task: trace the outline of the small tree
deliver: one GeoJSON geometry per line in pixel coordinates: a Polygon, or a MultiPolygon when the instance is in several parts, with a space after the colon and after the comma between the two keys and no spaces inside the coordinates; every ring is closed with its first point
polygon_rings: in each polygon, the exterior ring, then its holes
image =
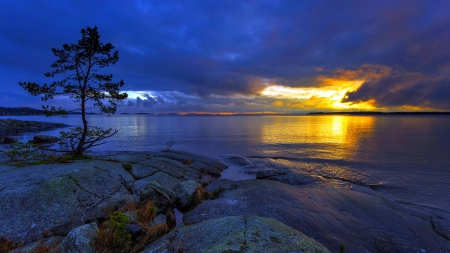
{"type": "Polygon", "coordinates": [[[119,58],[118,51],[110,52],[115,47],[110,43],[104,44],[99,41],[100,36],[96,27],[93,28],[81,29],[82,38],[75,44],[64,44],[62,49],[52,48],[53,53],[58,59],[51,65],[52,71],[44,74],[47,77],[55,77],[55,75],[65,75],[64,79],[47,84],[40,85],[33,82],[21,82],[18,84],[34,96],[42,95],[41,100],[46,101],[61,95],[66,95],[75,100],[78,105],[76,109],[69,110],[47,106],[42,106],[47,116],[61,115],[67,117],[69,112],[77,111],[81,112],[83,127],[72,128],[67,132],[62,132],[62,136],[66,139],[75,155],[82,156],[84,151],[91,147],[103,144],[99,142],[117,133],[117,130],[111,131],[113,129],[104,130],[98,127],[94,127],[88,126],[88,122],[86,118],[86,105],[88,101],[92,101],[94,106],[99,107],[101,112],[108,114],[114,114],[118,103],[128,97],[127,93],[120,93],[119,90],[124,84],[123,80],[116,82],[112,82],[113,75],[100,73],[99,70],[117,62],[119,58]]]}

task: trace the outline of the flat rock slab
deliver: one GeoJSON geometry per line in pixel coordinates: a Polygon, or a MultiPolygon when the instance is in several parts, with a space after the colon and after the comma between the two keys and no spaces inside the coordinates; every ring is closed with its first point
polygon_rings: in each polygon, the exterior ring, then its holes
{"type": "Polygon", "coordinates": [[[78,161],[70,164],[50,164],[29,166],[7,170],[0,173],[0,231],[0,237],[4,237],[18,241],[27,241],[42,238],[44,232],[45,236],[58,235],[65,235],[73,228],[83,224],[82,219],[85,213],[111,198],[117,203],[121,201],[132,201],[131,194],[126,188],[134,181],[131,175],[123,169],[120,163],[116,163],[100,161],[78,161]]]}
{"type": "Polygon", "coordinates": [[[237,189],[224,189],[215,200],[204,201],[191,211],[183,215],[184,224],[195,224],[206,220],[229,216],[238,216],[247,217],[255,215],[277,219],[323,244],[333,252],[338,252],[341,244],[345,246],[345,252],[450,252],[450,241],[439,228],[448,223],[448,218],[442,218],[433,217],[433,223],[430,216],[425,213],[411,209],[392,201],[372,195],[345,189],[325,188],[304,188],[268,180],[250,180],[246,181],[237,181],[237,189]]]}
{"type": "Polygon", "coordinates": [[[153,175],[158,172],[163,172],[182,181],[193,180],[199,183],[206,183],[208,184],[220,177],[223,170],[229,166],[216,159],[188,152],[174,151],[169,152],[112,152],[106,155],[98,156],[99,159],[110,161],[120,162],[128,167],[131,174],[137,179],[142,179],[153,175]]]}
{"type": "MultiPolygon", "coordinates": [[[[227,165],[220,161],[216,159],[200,155],[187,152],[176,151],[172,151],[170,152],[159,152],[152,154],[156,157],[162,157],[167,158],[173,160],[175,160],[187,165],[194,164],[195,162],[199,162],[205,165],[207,171],[208,170],[216,171],[217,170],[222,171],[227,168],[227,165]]],[[[193,166],[194,169],[197,166],[193,166]]]]}
{"type": "Polygon", "coordinates": [[[276,220],[272,219],[255,216],[251,216],[247,218],[231,216],[204,221],[201,223],[181,228],[166,235],[153,243],[142,252],[150,252],[154,253],[161,252],[277,252],[305,252],[328,253],[329,251],[324,246],[294,229],[276,220]]]}

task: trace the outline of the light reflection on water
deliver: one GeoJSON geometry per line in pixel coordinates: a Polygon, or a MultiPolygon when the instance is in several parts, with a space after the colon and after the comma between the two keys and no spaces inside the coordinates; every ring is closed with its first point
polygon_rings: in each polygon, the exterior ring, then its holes
{"type": "MultiPolygon", "coordinates": [[[[294,168],[301,168],[309,173],[327,178],[330,186],[339,187],[348,187],[352,185],[372,185],[374,189],[396,200],[450,211],[450,183],[450,158],[450,117],[444,116],[352,116],[334,115],[312,116],[241,116],[219,117],[160,117],[140,115],[108,116],[89,116],[89,124],[106,128],[111,127],[119,129],[119,133],[108,140],[107,144],[93,149],[98,151],[115,150],[155,151],[164,147],[166,141],[173,137],[175,142],[174,149],[198,153],[218,158],[228,154],[237,154],[243,156],[277,157],[279,162],[294,168]]],[[[62,122],[73,125],[79,125],[79,117],[71,116],[67,119],[53,117],[47,118],[41,116],[31,117],[9,117],[30,120],[62,122]]],[[[57,135],[60,130],[53,130],[46,133],[57,135]]]]}
{"type": "Polygon", "coordinates": [[[360,141],[365,138],[369,138],[373,129],[374,117],[357,117],[339,116],[316,116],[294,117],[276,117],[271,124],[266,124],[261,127],[261,143],[268,145],[284,145],[313,144],[319,147],[324,147],[315,150],[316,154],[307,154],[310,156],[315,156],[319,155],[323,158],[334,159],[346,159],[354,156],[353,152],[360,141]]]}

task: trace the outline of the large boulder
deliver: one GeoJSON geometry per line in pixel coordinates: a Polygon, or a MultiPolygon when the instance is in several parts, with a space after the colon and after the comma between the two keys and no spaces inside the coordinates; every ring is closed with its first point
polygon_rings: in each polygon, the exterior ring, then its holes
{"type": "Polygon", "coordinates": [[[193,206],[194,198],[195,193],[200,186],[201,188],[201,185],[194,181],[190,180],[191,181],[186,181],[178,183],[174,190],[176,197],[176,206],[180,211],[184,211],[187,210],[193,206]]]}
{"type": "Polygon", "coordinates": [[[248,217],[252,215],[273,218],[289,225],[321,243],[334,252],[339,252],[339,245],[344,245],[347,252],[450,252],[450,245],[448,237],[448,229],[444,229],[449,222],[448,217],[431,217],[427,214],[387,199],[376,196],[375,192],[370,193],[370,189],[365,193],[352,190],[331,188],[308,188],[281,183],[276,181],[262,180],[250,180],[246,181],[238,181],[236,189],[224,190],[220,192],[217,199],[204,201],[182,217],[186,225],[199,223],[206,220],[229,216],[239,216],[248,217]]]}
{"type": "Polygon", "coordinates": [[[65,238],[62,236],[51,236],[53,237],[49,237],[42,239],[44,240],[37,241],[15,249],[11,251],[8,252],[11,253],[30,253],[43,252],[38,250],[43,248],[41,247],[50,248],[54,248],[65,238]]]}
{"type": "Polygon", "coordinates": [[[95,253],[94,246],[94,240],[98,234],[98,228],[96,223],[91,223],[76,228],[71,231],[53,251],[54,252],[77,253],[95,253]]]}
{"type": "Polygon", "coordinates": [[[132,193],[140,197],[140,201],[150,200],[154,204],[159,207],[159,212],[165,212],[167,207],[173,207],[175,204],[175,200],[176,196],[174,192],[169,188],[161,184],[157,181],[146,178],[138,181],[133,185],[132,189],[132,193]]]}
{"type": "Polygon", "coordinates": [[[161,252],[247,252],[308,252],[325,253],[330,252],[324,246],[294,229],[285,225],[277,220],[255,216],[251,216],[247,218],[232,216],[204,221],[202,223],[189,226],[171,232],[153,243],[141,252],[150,252],[154,253],[161,252]]]}
{"type": "Polygon", "coordinates": [[[232,190],[237,188],[237,181],[226,179],[221,178],[213,182],[207,186],[206,186],[205,190],[213,194],[217,194],[224,190],[232,190]]]}
{"type": "Polygon", "coordinates": [[[5,138],[4,136],[3,143],[4,144],[9,144],[17,142],[18,140],[17,138],[6,136],[5,138]]]}
{"type": "Polygon", "coordinates": [[[48,143],[57,142],[59,140],[58,137],[47,135],[35,135],[33,138],[33,142],[39,144],[44,143],[48,143]]]}

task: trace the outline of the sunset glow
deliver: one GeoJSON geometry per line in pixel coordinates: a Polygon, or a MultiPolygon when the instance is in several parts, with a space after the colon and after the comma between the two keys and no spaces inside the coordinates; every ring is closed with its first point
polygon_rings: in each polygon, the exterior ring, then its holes
{"type": "Polygon", "coordinates": [[[350,110],[372,110],[377,108],[374,105],[374,100],[361,103],[343,103],[342,100],[345,96],[347,92],[357,90],[364,82],[364,80],[343,80],[339,78],[331,78],[319,77],[318,79],[323,86],[315,87],[305,87],[297,88],[287,87],[280,85],[275,85],[265,88],[261,93],[262,96],[278,99],[272,104],[277,107],[286,107],[307,109],[350,110]]]}

